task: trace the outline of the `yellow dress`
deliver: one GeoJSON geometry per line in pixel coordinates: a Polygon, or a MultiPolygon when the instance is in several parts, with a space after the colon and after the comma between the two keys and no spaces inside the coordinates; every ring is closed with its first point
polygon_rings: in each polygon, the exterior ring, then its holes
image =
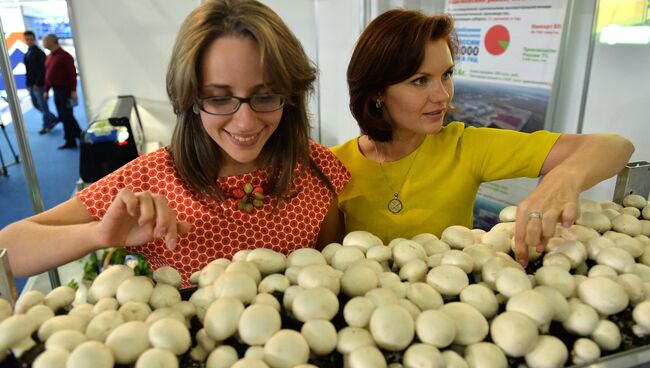
{"type": "Polygon", "coordinates": [[[383,164],[383,168],[377,163],[366,158],[359,150],[358,137],[331,149],[349,170],[352,177],[338,197],[340,210],[345,214],[346,231],[366,230],[380,237],[386,244],[396,237],[410,238],[425,231],[439,236],[446,227],[453,225],[462,225],[471,228],[473,204],[479,185],[484,182],[517,177],[538,177],[547,155],[561,134],[544,131],[525,133],[499,129],[466,127],[461,122],[452,122],[435,134],[427,135],[421,146],[412,153],[398,161],[383,164]],[[404,207],[398,214],[389,211],[388,204],[403,183],[398,196],[404,207]]]}

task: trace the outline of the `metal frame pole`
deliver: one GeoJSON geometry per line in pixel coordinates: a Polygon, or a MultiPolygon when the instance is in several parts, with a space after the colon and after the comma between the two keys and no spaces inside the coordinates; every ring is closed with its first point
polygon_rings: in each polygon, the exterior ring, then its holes
{"type": "MultiPolygon", "coordinates": [[[[2,54],[0,58],[0,68],[7,93],[7,100],[12,118],[15,133],[23,163],[24,176],[28,186],[28,190],[34,212],[37,213],[43,212],[43,203],[31,153],[25,131],[25,126],[19,100],[17,95],[15,83],[6,44],[4,29],[0,19],[0,46],[2,50],[2,54]]],[[[55,268],[48,272],[51,285],[53,289],[61,285],[57,269],[55,268]]]]}

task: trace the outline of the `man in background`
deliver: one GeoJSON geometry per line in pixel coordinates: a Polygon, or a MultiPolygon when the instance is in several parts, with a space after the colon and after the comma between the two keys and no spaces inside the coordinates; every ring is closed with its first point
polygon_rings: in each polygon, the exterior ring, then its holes
{"type": "Polygon", "coordinates": [[[77,80],[77,76],[73,58],[70,54],[60,47],[58,37],[54,34],[48,34],[43,39],[44,47],[52,52],[47,56],[45,63],[45,83],[44,98],[47,99],[49,89],[52,88],[54,92],[54,101],[58,114],[59,120],[63,122],[65,143],[57,148],[61,149],[72,149],[77,147],[76,140],[81,136],[81,130],[73,114],[73,106],[77,104],[78,100],[76,88],[77,80]]]}
{"type": "Polygon", "coordinates": [[[46,56],[43,50],[37,46],[35,33],[29,30],[24,32],[24,39],[29,48],[23,59],[26,70],[26,85],[29,92],[33,106],[43,114],[43,124],[39,134],[47,134],[57,123],[57,118],[49,110],[48,101],[44,97],[45,69],[45,64],[46,56]]]}

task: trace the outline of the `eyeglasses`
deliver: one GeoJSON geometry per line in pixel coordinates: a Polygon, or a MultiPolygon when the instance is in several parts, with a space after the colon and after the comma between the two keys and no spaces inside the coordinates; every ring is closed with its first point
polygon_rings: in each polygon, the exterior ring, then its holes
{"type": "Polygon", "coordinates": [[[212,115],[228,115],[236,113],[243,103],[248,103],[252,110],[256,112],[271,112],[281,109],[285,103],[285,99],[282,95],[276,94],[256,94],[246,98],[242,98],[234,96],[222,96],[202,98],[198,98],[197,104],[200,109],[205,112],[212,115]]]}

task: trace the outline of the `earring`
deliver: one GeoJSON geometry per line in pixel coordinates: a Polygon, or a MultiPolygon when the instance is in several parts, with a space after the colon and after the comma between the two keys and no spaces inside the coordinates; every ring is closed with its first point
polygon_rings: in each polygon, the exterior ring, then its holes
{"type": "Polygon", "coordinates": [[[197,105],[195,103],[192,108],[193,113],[198,115],[199,113],[199,109],[197,105]]]}
{"type": "Polygon", "coordinates": [[[377,109],[381,109],[382,105],[380,98],[379,100],[378,98],[375,102],[375,106],[377,109]]]}

